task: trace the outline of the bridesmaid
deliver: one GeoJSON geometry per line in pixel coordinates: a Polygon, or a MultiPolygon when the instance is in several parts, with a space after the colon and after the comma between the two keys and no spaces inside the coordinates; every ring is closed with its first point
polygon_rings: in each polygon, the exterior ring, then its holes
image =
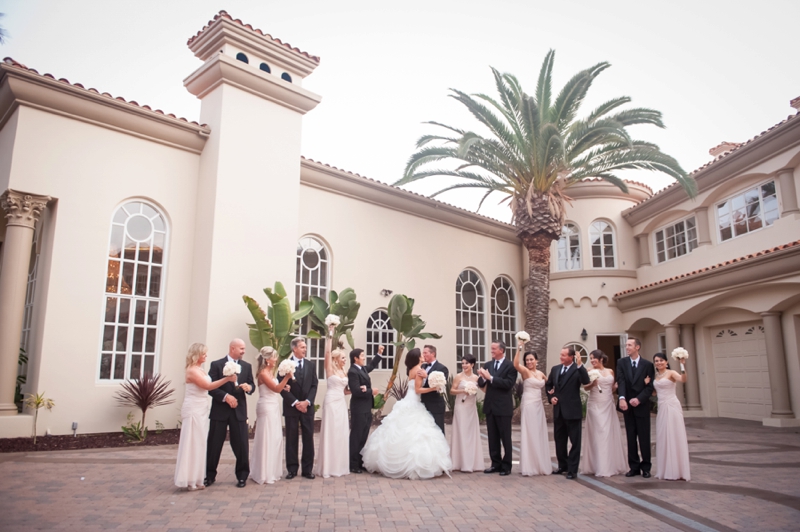
{"type": "Polygon", "coordinates": [[[656,478],[670,480],[690,480],[690,464],[687,438],[683,415],[682,407],[675,391],[677,382],[686,383],[687,377],[683,369],[680,375],[677,371],[670,370],[666,355],[658,352],[654,357],[654,363],[656,370],[656,375],[654,383],[655,391],[658,397],[658,411],[656,421],[656,436],[657,470],[656,478]]]}
{"type": "Polygon", "coordinates": [[[191,491],[204,489],[204,485],[209,407],[207,391],[215,389],[226,383],[236,381],[236,375],[225,377],[212,383],[210,378],[202,366],[207,357],[207,347],[200,343],[195,343],[190,346],[186,360],[185,381],[186,385],[184,401],[181,410],[181,429],[174,480],[175,486],[184,487],[191,491]]]}
{"type": "Polygon", "coordinates": [[[463,472],[471,472],[483,470],[484,466],[484,461],[480,435],[480,430],[476,404],[477,394],[469,395],[466,390],[467,383],[474,383],[477,388],[478,376],[472,371],[477,361],[473,355],[466,355],[461,360],[462,372],[457,374],[453,381],[450,394],[456,395],[452,426],[451,451],[451,458],[454,470],[459,470],[463,472]]]}
{"type": "Polygon", "coordinates": [[[266,346],[261,349],[257,361],[257,378],[259,397],[256,407],[257,418],[251,463],[251,470],[250,477],[258,484],[271,484],[280,479],[283,471],[282,462],[283,431],[282,426],[282,399],[280,392],[287,386],[287,382],[293,378],[293,373],[287,373],[279,382],[274,376],[278,357],[276,351],[272,347],[266,346]]]}
{"type": "Polygon", "coordinates": [[[337,349],[332,352],[332,336],[336,325],[330,325],[326,339],[324,364],[327,386],[326,392],[322,406],[322,417],[319,444],[318,458],[313,471],[315,475],[320,475],[324,478],[337,477],[349,474],[349,420],[348,411],[345,395],[349,395],[348,380],[345,370],[346,356],[343,350],[337,349]]]}
{"type": "Polygon", "coordinates": [[[600,349],[590,352],[590,361],[594,370],[598,370],[602,376],[584,387],[589,393],[584,433],[584,451],[581,463],[581,473],[594,475],[598,477],[609,477],[627,472],[627,460],[622,446],[620,422],[616,410],[613,393],[615,386],[614,372],[604,367],[609,357],[600,349]]]}
{"type": "Polygon", "coordinates": [[[547,475],[552,473],[552,462],[549,450],[548,433],[546,419],[542,399],[542,393],[546,380],[546,375],[537,369],[538,355],[532,351],[525,352],[523,357],[524,367],[520,361],[524,342],[518,340],[518,346],[514,361],[514,366],[523,380],[523,391],[521,403],[521,431],[520,454],[520,467],[522,476],[547,475]]]}

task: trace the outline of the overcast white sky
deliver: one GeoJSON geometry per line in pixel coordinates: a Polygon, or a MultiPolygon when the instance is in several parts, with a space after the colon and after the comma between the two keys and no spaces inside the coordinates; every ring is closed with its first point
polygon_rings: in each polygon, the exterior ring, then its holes
{"type": "MultiPolygon", "coordinates": [[[[633,131],[637,137],[656,142],[690,171],[710,160],[708,149],[722,141],[745,141],[793,113],[788,101],[800,95],[797,28],[800,1],[763,0],[758,2],[703,0],[638,1],[440,0],[408,0],[390,3],[372,0],[217,1],[203,0],[0,0],[1,23],[9,35],[0,52],[38,70],[194,120],[199,117],[199,102],[183,88],[182,80],[200,65],[185,44],[219,9],[322,59],[320,65],[303,86],[323,96],[322,103],[304,118],[303,151],[304,156],[388,183],[398,179],[419,135],[432,130],[423,121],[434,120],[469,129],[475,124],[465,110],[446,96],[451,86],[470,93],[494,91],[489,65],[516,75],[531,93],[546,50],[556,49],[555,78],[558,87],[579,70],[604,60],[613,65],[596,80],[586,109],[612,97],[628,94],[636,105],[662,110],[668,129],[643,128],[633,131]]],[[[477,194],[447,194],[440,199],[473,210],[477,207],[477,194]]],[[[670,180],[644,172],[625,176],[662,189],[670,180]]],[[[481,213],[508,220],[507,208],[490,204],[481,213]]],[[[444,185],[442,181],[413,187],[426,194],[444,185]]]]}

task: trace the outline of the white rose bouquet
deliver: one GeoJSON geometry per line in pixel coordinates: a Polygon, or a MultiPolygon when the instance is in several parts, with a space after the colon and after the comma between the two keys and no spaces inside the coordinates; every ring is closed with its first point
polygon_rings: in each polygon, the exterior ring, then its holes
{"type": "Polygon", "coordinates": [[[231,361],[227,361],[223,368],[223,376],[229,376],[236,375],[240,374],[241,370],[241,366],[236,363],[231,361]]]}
{"type": "Polygon", "coordinates": [[[681,366],[681,371],[685,373],[685,367],[684,362],[688,359],[689,355],[685,349],[681,347],[677,347],[672,351],[671,356],[674,359],[679,361],[681,366]]]}
{"type": "Polygon", "coordinates": [[[297,364],[290,359],[286,359],[279,364],[277,371],[277,376],[281,377],[289,373],[293,373],[295,371],[297,364]]]}
{"type": "Polygon", "coordinates": [[[438,393],[444,394],[447,381],[442,371],[432,371],[428,376],[428,383],[430,387],[436,388],[438,393]]]}
{"type": "Polygon", "coordinates": [[[465,394],[462,398],[462,402],[466,401],[466,396],[472,396],[476,395],[478,391],[478,387],[476,382],[467,381],[464,388],[465,394]]]}
{"type": "Polygon", "coordinates": [[[519,331],[516,335],[516,339],[519,341],[526,342],[530,341],[530,336],[527,332],[523,330],[524,331],[519,331]]]}
{"type": "Polygon", "coordinates": [[[325,322],[325,326],[329,328],[332,324],[335,327],[340,325],[340,321],[341,321],[339,316],[334,314],[330,314],[326,317],[325,322]]]}
{"type": "MultiPolygon", "coordinates": [[[[590,383],[593,382],[597,381],[601,376],[601,374],[600,370],[594,369],[587,371],[590,381],[590,383]]],[[[597,387],[599,392],[602,393],[602,390],[599,383],[598,383],[597,387]]]]}

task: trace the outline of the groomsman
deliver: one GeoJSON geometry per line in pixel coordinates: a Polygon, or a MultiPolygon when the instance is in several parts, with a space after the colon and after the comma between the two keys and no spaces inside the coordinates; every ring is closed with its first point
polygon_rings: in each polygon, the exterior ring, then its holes
{"type": "Polygon", "coordinates": [[[216,481],[217,469],[227,433],[230,429],[230,443],[236,459],[235,471],[237,480],[237,487],[241,488],[245,487],[249,472],[249,454],[246,394],[252,394],[254,390],[254,383],[251,365],[242,360],[245,350],[245,343],[240,339],[235,339],[230,342],[228,355],[211,363],[209,373],[211,380],[215,381],[223,378],[223,368],[228,361],[238,364],[241,368],[237,378],[238,386],[231,381],[208,392],[212,399],[207,447],[207,454],[205,486],[210,486],[216,481]]]}
{"type": "Polygon", "coordinates": [[[292,354],[291,359],[297,364],[294,377],[290,382],[289,391],[285,388],[281,393],[283,400],[283,411],[285,419],[286,449],[285,459],[287,470],[286,480],[295,478],[298,472],[299,434],[298,425],[302,433],[303,450],[301,459],[302,477],[309,479],[314,479],[313,469],[314,455],[314,406],[318,383],[318,377],[313,363],[305,360],[307,347],[304,338],[298,337],[291,341],[292,354]]]}
{"type": "Polygon", "coordinates": [[[553,474],[567,473],[567,479],[576,479],[578,472],[581,450],[582,422],[582,405],[580,395],[580,387],[590,382],[587,370],[581,363],[580,356],[577,357],[573,348],[563,348],[560,354],[561,364],[554,366],[551,371],[546,386],[548,399],[553,406],[554,424],[554,436],[558,468],[553,474]],[[571,444],[571,448],[567,454],[567,439],[571,444]]]}
{"type": "MultiPolygon", "coordinates": [[[[436,423],[444,434],[445,430],[444,423],[445,401],[441,393],[430,393],[422,394],[420,400],[433,417],[436,423]]],[[[422,387],[429,387],[427,376],[434,371],[439,371],[443,373],[446,381],[449,377],[449,371],[446,366],[438,362],[436,358],[437,354],[436,347],[432,345],[425,345],[422,352],[422,357],[425,362],[421,369],[425,371],[425,380],[422,387]]]]}
{"type": "Polygon", "coordinates": [[[485,393],[483,411],[486,415],[487,431],[491,467],[485,470],[484,473],[499,473],[502,477],[510,474],[512,466],[512,418],[514,406],[512,393],[518,374],[513,365],[505,356],[506,345],[500,341],[491,343],[491,352],[492,360],[484,364],[479,371],[478,385],[485,393]],[[501,443],[504,452],[501,458],[501,443]]]}
{"type": "Polygon", "coordinates": [[[367,440],[372,420],[372,410],[374,398],[378,393],[379,389],[372,389],[369,373],[375,369],[382,359],[382,354],[385,346],[379,346],[378,352],[367,365],[365,351],[359,348],[352,350],[350,354],[351,366],[348,372],[348,384],[351,395],[350,407],[351,413],[351,426],[349,442],[350,466],[350,472],[358,474],[363,473],[363,459],[361,452],[367,440]]]}
{"type": "Polygon", "coordinates": [[[627,439],[628,459],[630,469],[625,476],[630,477],[641,474],[644,478],[651,478],[651,435],[650,400],[654,387],[655,372],[653,363],[642,358],[639,353],[641,346],[640,339],[633,337],[629,337],[626,343],[626,352],[628,356],[621,359],[617,364],[617,377],[619,400],[619,408],[623,413],[627,439]],[[641,450],[641,461],[639,454],[641,450]]]}

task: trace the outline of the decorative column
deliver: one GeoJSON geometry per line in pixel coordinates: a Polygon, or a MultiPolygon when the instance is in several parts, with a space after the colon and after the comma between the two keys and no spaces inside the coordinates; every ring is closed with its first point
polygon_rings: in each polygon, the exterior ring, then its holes
{"type": "Polygon", "coordinates": [[[710,245],[711,242],[708,219],[708,207],[700,207],[694,210],[697,230],[698,246],[710,245]]]}
{"type": "Polygon", "coordinates": [[[694,411],[702,410],[700,399],[698,366],[696,352],[696,346],[694,332],[694,325],[681,325],[682,346],[687,350],[690,355],[685,364],[687,370],[688,378],[685,388],[687,410],[694,411]]]}
{"type": "Polygon", "coordinates": [[[29,265],[35,225],[51,198],[14,191],[9,189],[0,196],[0,206],[5,216],[7,225],[4,246],[2,267],[0,271],[0,416],[11,416],[17,414],[17,408],[14,402],[19,351],[22,331],[29,265]]]}
{"type": "Polygon", "coordinates": [[[780,186],[782,206],[781,215],[782,217],[790,214],[800,213],[800,208],[798,208],[798,202],[794,174],[794,169],[790,168],[783,169],[778,172],[778,178],[780,186]]]}
{"type": "Polygon", "coordinates": [[[639,267],[651,265],[648,233],[643,233],[635,236],[638,242],[638,249],[639,267]]]}
{"type": "Polygon", "coordinates": [[[794,415],[791,407],[787,374],[787,368],[782,333],[781,312],[766,312],[761,314],[765,330],[767,358],[771,391],[772,407],[771,418],[784,419],[793,419],[794,415]]]}
{"type": "MultiPolygon", "coordinates": [[[[676,324],[665,324],[666,336],[666,354],[669,360],[671,352],[676,348],[680,346],[680,325],[676,324]]],[[[685,408],[685,403],[684,392],[682,383],[676,383],[676,394],[681,403],[685,408]]],[[[674,369],[674,363],[672,369],[674,369]]]]}

